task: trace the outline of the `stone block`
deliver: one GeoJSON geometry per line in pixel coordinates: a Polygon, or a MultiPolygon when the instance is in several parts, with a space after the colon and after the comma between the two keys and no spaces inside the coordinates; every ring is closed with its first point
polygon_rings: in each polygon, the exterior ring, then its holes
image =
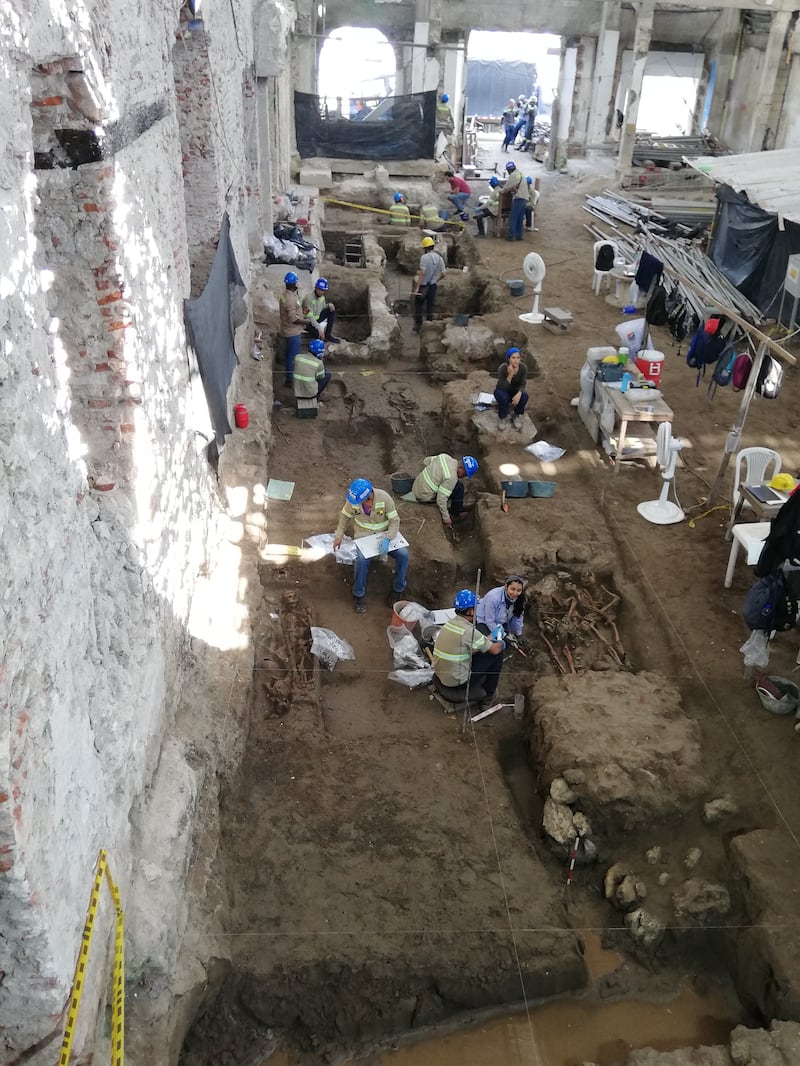
{"type": "Polygon", "coordinates": [[[332,184],[332,176],[330,167],[321,163],[314,164],[305,164],[300,168],[299,175],[299,181],[301,185],[316,188],[330,188],[332,184]]]}

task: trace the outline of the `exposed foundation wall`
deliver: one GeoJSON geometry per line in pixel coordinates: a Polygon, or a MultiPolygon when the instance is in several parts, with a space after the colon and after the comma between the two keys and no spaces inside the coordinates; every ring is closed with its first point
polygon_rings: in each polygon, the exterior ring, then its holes
{"type": "MultiPolygon", "coordinates": [[[[246,156],[245,118],[252,65],[248,6],[216,10],[199,49],[176,42],[180,5],[144,1],[134,12],[116,3],[99,10],[107,21],[81,21],[59,6],[14,4],[13,17],[0,20],[0,45],[5,75],[0,88],[0,126],[9,136],[0,160],[0,485],[0,567],[4,575],[0,667],[0,928],[3,938],[0,1061],[9,1062],[44,1039],[44,1049],[25,1063],[53,1063],[99,850],[105,847],[127,911],[140,916],[129,933],[129,973],[141,973],[154,957],[167,968],[182,936],[186,915],[179,906],[192,843],[199,756],[176,737],[191,636],[188,624],[199,577],[209,565],[207,535],[221,514],[216,483],[204,455],[209,416],[190,379],[183,325],[183,301],[202,277],[203,252],[216,238],[222,210],[228,208],[240,271],[248,279],[247,218],[249,196],[258,194],[246,156]],[[154,804],[150,789],[159,765],[174,794],[174,802],[154,804]],[[202,168],[202,195],[189,202],[183,177],[202,168]],[[156,856],[170,870],[170,890],[159,896],[156,856]],[[196,108],[186,94],[192,79],[209,91],[196,108]],[[145,877],[152,889],[143,910],[134,886],[145,877]],[[80,155],[70,159],[58,148],[66,142],[80,155]],[[181,813],[181,830],[170,824],[169,811],[181,813]],[[171,57],[180,52],[185,66],[176,72],[171,57]]],[[[106,998],[112,911],[104,889],[74,1048],[91,1056],[106,998]]]]}

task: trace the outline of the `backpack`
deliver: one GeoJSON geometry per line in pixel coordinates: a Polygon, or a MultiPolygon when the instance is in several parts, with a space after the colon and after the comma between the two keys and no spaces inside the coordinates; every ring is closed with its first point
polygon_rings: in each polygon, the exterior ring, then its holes
{"type": "Polygon", "coordinates": [[[783,570],[778,570],[756,581],[746,595],[742,607],[742,615],[746,625],[752,630],[770,632],[790,630],[795,624],[798,608],[797,601],[789,587],[783,570]]]}
{"type": "Polygon", "coordinates": [[[783,368],[780,362],[770,354],[765,354],[761,366],[756,383],[756,393],[765,398],[772,399],[777,398],[780,392],[784,374],[783,368]]]}
{"type": "Polygon", "coordinates": [[[734,391],[742,391],[746,387],[754,360],[748,351],[737,356],[733,365],[731,377],[732,384],[734,391]]]}
{"type": "Polygon", "coordinates": [[[716,362],[727,346],[726,341],[719,336],[719,332],[712,334],[702,328],[697,331],[692,339],[686,358],[687,365],[697,370],[697,376],[696,385],[699,386],[700,380],[705,374],[706,367],[716,362]]]}
{"type": "Polygon", "coordinates": [[[731,382],[734,366],[737,356],[735,348],[731,347],[729,355],[723,354],[719,359],[713,373],[712,378],[714,383],[719,386],[726,386],[731,382]]]}
{"type": "Polygon", "coordinates": [[[665,288],[662,283],[657,283],[653,292],[646,306],[645,315],[646,320],[650,325],[661,326],[666,325],[668,320],[667,301],[667,293],[665,288]]]}
{"type": "Polygon", "coordinates": [[[613,268],[615,255],[614,245],[608,244],[603,244],[597,251],[595,263],[595,269],[602,271],[609,271],[613,268]]]}

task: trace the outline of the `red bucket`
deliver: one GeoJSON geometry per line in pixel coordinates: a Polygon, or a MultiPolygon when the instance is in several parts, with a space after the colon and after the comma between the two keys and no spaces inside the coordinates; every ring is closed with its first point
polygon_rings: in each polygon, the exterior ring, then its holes
{"type": "Polygon", "coordinates": [[[240,403],[234,406],[234,414],[235,426],[240,429],[248,428],[249,422],[249,414],[245,405],[240,403]]]}

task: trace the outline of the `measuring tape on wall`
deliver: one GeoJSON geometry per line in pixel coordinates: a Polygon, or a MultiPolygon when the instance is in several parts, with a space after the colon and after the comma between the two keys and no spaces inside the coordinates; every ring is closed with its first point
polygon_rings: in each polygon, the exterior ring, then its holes
{"type": "Polygon", "coordinates": [[[69,1066],[71,1047],[81,1003],[99,898],[104,877],[108,884],[116,913],[112,992],[111,1048],[111,1066],[123,1066],[124,1060],[124,918],[119,890],[109,872],[106,849],[101,849],[99,855],[79,952],[73,979],[58,1066],[69,1066]]]}

